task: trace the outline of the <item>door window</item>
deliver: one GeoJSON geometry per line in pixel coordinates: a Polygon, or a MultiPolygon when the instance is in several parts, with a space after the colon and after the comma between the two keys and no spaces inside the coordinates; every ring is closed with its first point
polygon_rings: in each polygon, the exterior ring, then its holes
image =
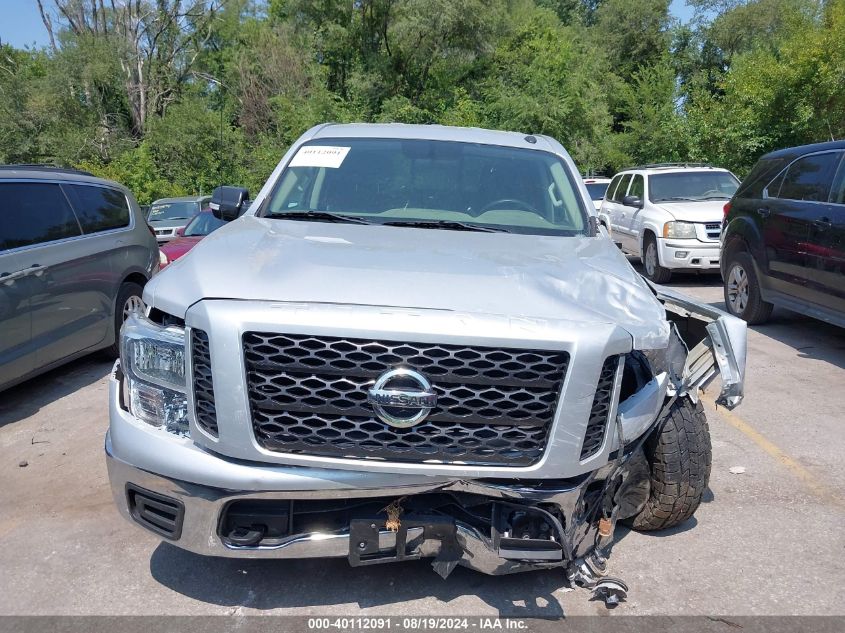
{"type": "Polygon", "coordinates": [[[0,251],[63,239],[81,235],[80,226],[66,198],[58,184],[26,182],[0,183],[0,251]]]}
{"type": "MultiPolygon", "coordinates": [[[[833,177],[842,156],[842,152],[827,152],[807,156],[792,163],[787,169],[778,193],[775,197],[783,199],[826,202],[830,194],[833,177]]],[[[769,195],[774,193],[769,189],[769,195]]]]}
{"type": "Polygon", "coordinates": [[[129,210],[126,197],[121,191],[105,187],[71,184],[62,185],[72,204],[83,230],[86,234],[126,227],[130,220],[129,210]]]}
{"type": "Polygon", "coordinates": [[[617,189],[614,194],[613,201],[621,203],[626,194],[629,184],[631,180],[631,174],[627,174],[623,176],[623,177],[617,189]]]}
{"type": "Polygon", "coordinates": [[[845,204],[845,157],[840,163],[836,176],[834,177],[833,184],[829,198],[829,202],[837,204],[845,204]]]}
{"type": "Polygon", "coordinates": [[[633,178],[628,195],[637,196],[641,201],[644,197],[644,179],[642,175],[638,174],[633,178]]]}
{"type": "Polygon", "coordinates": [[[605,200],[612,201],[615,189],[618,185],[622,177],[621,175],[616,175],[613,179],[608,187],[607,191],[605,193],[605,200]]]}

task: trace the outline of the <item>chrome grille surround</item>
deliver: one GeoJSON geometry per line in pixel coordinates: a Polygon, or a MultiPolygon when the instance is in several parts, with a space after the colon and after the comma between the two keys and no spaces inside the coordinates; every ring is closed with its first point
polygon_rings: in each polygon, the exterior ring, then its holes
{"type": "Polygon", "coordinates": [[[606,359],[603,364],[592,405],[586,431],[582,445],[580,459],[584,460],[598,453],[603,445],[613,403],[615,378],[620,361],[620,356],[611,356],[606,359]]]}
{"type": "Polygon", "coordinates": [[[214,438],[218,436],[218,427],[212,376],[209,340],[206,331],[199,329],[191,328],[191,363],[193,379],[195,417],[197,425],[214,438]]]}
{"type": "Polygon", "coordinates": [[[544,453],[570,357],[566,351],[498,348],[271,333],[245,332],[242,337],[250,412],[256,442],[266,450],[296,454],[359,459],[487,465],[524,466],[536,463],[544,453]],[[366,388],[383,372],[401,366],[416,369],[430,379],[438,395],[438,405],[423,423],[407,429],[391,428],[376,418],[366,399],[366,388]]]}

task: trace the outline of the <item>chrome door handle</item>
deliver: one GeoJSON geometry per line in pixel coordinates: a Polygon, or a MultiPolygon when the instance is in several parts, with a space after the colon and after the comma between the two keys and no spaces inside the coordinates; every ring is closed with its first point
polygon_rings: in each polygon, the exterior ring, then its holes
{"type": "Polygon", "coordinates": [[[815,226],[820,230],[825,230],[831,227],[832,223],[828,218],[824,217],[813,221],[814,226],[815,226]]]}
{"type": "Polygon", "coordinates": [[[5,273],[0,276],[0,283],[10,284],[13,281],[24,277],[33,274],[36,276],[41,276],[46,271],[46,267],[36,264],[33,266],[10,273],[5,273]]]}
{"type": "Polygon", "coordinates": [[[757,213],[763,218],[765,218],[769,217],[771,212],[769,208],[767,207],[762,207],[757,209],[757,213]]]}

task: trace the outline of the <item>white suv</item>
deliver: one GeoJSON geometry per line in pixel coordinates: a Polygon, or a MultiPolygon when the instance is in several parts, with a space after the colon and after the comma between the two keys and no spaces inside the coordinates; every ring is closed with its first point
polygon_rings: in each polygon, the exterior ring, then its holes
{"type": "Polygon", "coordinates": [[[739,182],[730,171],[702,164],[656,164],[627,169],[617,174],[609,185],[599,211],[599,221],[606,227],[623,251],[641,257],[647,277],[656,283],[666,283],[670,278],[673,270],[719,271],[719,238],[724,205],[738,188],[739,182]]]}

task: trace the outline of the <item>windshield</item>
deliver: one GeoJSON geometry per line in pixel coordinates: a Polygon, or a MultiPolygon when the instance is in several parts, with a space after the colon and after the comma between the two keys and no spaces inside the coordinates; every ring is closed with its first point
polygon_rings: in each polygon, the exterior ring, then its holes
{"type": "Polygon", "coordinates": [[[739,183],[731,173],[723,171],[685,171],[672,173],[651,175],[649,179],[649,198],[652,202],[671,201],[729,200],[738,187],[739,183]]]}
{"type": "Polygon", "coordinates": [[[609,184],[609,182],[604,183],[589,183],[585,184],[585,185],[592,200],[599,201],[603,199],[609,184]]]}
{"type": "Polygon", "coordinates": [[[157,202],[151,205],[148,220],[153,221],[168,220],[187,219],[192,217],[200,211],[198,202],[192,201],[175,201],[173,202],[157,202]]]}
{"type": "Polygon", "coordinates": [[[210,212],[204,212],[197,215],[186,227],[183,233],[184,237],[201,236],[205,236],[224,225],[224,221],[217,218],[210,212]]]}
{"type": "Polygon", "coordinates": [[[580,198],[563,161],[551,153],[535,150],[446,141],[391,139],[345,139],[324,139],[304,145],[293,158],[277,183],[263,214],[277,218],[308,219],[307,213],[322,221],[342,221],[349,216],[372,223],[458,230],[488,229],[532,234],[566,235],[586,232],[586,219],[580,198]]]}

